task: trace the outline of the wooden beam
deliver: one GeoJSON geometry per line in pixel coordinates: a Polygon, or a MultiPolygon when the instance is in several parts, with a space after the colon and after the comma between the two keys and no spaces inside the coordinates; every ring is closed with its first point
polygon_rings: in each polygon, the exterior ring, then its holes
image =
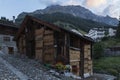
{"type": "Polygon", "coordinates": [[[91,50],[90,48],[91,52],[91,55],[90,53],[91,56],[92,61],[93,59],[93,50],[92,45],[94,44],[90,43],[91,47],[90,46],[91,50]]]}
{"type": "Polygon", "coordinates": [[[28,22],[26,26],[23,31],[25,31],[25,28],[27,29],[27,33],[26,31],[25,33],[26,37],[25,35],[26,39],[26,48],[27,54],[26,55],[30,58],[34,58],[35,56],[35,28],[34,28],[32,20],[28,22]]]}
{"type": "Polygon", "coordinates": [[[55,25],[41,20],[36,18],[31,17],[32,19],[33,20],[39,23],[40,24],[42,24],[56,31],[59,31],[60,33],[61,29],[57,26],[55,25]]]}
{"type": "Polygon", "coordinates": [[[58,32],[54,31],[54,43],[55,47],[54,45],[55,49],[55,54],[54,52],[55,55],[55,59],[54,57],[55,64],[57,60],[57,55],[58,53],[57,48],[58,46],[57,41],[58,43],[57,33],[58,32]]]}
{"type": "Polygon", "coordinates": [[[10,27],[0,26],[0,34],[11,35],[15,36],[17,32],[17,28],[13,29],[15,28],[10,27]]]}
{"type": "Polygon", "coordinates": [[[66,34],[67,38],[66,45],[66,55],[68,60],[67,61],[68,64],[70,64],[70,35],[68,34],[66,34]]]}
{"type": "Polygon", "coordinates": [[[80,53],[80,75],[83,79],[84,77],[84,42],[82,41],[80,41],[80,50],[81,48],[80,53]]]}
{"type": "Polygon", "coordinates": [[[45,61],[44,60],[45,56],[44,49],[45,48],[44,43],[44,38],[45,34],[44,36],[45,31],[45,27],[43,27],[44,31],[43,32],[43,37],[42,41],[43,39],[43,44],[42,55],[42,60],[43,64],[45,61]]]}

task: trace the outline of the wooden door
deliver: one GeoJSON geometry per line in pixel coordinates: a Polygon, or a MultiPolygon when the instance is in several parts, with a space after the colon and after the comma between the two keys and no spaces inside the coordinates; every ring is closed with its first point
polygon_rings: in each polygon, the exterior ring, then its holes
{"type": "Polygon", "coordinates": [[[14,48],[12,47],[8,47],[8,53],[10,54],[14,54],[14,48]]]}

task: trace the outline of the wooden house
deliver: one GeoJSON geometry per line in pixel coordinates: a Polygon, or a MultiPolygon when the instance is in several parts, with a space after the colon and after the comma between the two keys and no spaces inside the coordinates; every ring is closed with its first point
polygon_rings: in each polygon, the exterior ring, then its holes
{"type": "Polygon", "coordinates": [[[71,70],[74,74],[79,75],[82,77],[83,77],[86,75],[92,75],[92,46],[93,40],[92,42],[91,38],[86,37],[74,30],[67,30],[61,27],[54,25],[31,16],[29,16],[27,15],[23,21],[19,30],[16,36],[17,45],[19,50],[20,54],[24,54],[30,58],[34,58],[39,60],[44,63],[55,64],[53,63],[62,62],[63,64],[67,64],[71,65],[72,69],[71,70]]]}
{"type": "Polygon", "coordinates": [[[18,28],[17,28],[15,24],[14,26],[14,23],[8,21],[4,21],[0,20],[0,51],[2,51],[4,53],[8,54],[12,54],[17,50],[16,43],[13,39],[14,39],[15,35],[17,32],[18,28]]]}

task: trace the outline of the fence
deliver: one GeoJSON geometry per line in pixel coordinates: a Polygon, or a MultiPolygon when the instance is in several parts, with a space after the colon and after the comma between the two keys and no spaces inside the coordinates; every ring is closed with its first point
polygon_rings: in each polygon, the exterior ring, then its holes
{"type": "Polygon", "coordinates": [[[104,51],[104,56],[120,56],[120,50],[116,50],[106,49],[104,51]]]}

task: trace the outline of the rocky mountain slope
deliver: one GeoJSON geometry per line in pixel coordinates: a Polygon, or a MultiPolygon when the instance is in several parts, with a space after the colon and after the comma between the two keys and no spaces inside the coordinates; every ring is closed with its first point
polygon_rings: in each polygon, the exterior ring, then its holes
{"type": "MultiPolygon", "coordinates": [[[[49,6],[44,9],[37,10],[33,12],[29,13],[30,14],[34,15],[47,14],[52,14],[57,12],[62,13],[70,14],[76,17],[79,17],[85,19],[94,21],[107,24],[115,26],[118,24],[118,20],[115,18],[113,18],[109,16],[103,17],[104,16],[99,16],[93,13],[89,10],[83,7],[79,6],[65,6],[55,5],[51,5],[53,6],[49,6]]],[[[23,18],[25,16],[25,12],[21,13],[18,17],[19,18],[23,18]]]]}
{"type": "MultiPolygon", "coordinates": [[[[67,29],[75,29],[79,31],[81,30],[86,32],[90,31],[88,30],[95,27],[113,27],[113,26],[102,23],[99,23],[91,20],[87,20],[82,18],[76,17],[70,14],[63,13],[59,13],[45,14],[29,14],[31,13],[27,14],[29,13],[24,13],[24,16],[28,14],[29,15],[31,15],[40,19],[46,21],[50,23],[54,23],[54,24],[59,26],[62,27],[66,28],[67,29]]],[[[16,23],[20,24],[22,21],[24,17],[20,17],[16,19],[16,23]]]]}
{"type": "Polygon", "coordinates": [[[90,11],[89,10],[84,8],[80,6],[61,6],[57,5],[55,6],[48,6],[48,7],[44,9],[38,10],[35,11],[30,13],[24,12],[18,15],[17,20],[16,18],[16,23],[19,24],[21,23],[26,15],[30,15],[45,21],[52,23],[61,27],[63,27],[67,29],[74,29],[80,31],[82,31],[82,33],[88,32],[91,28],[100,27],[116,27],[112,25],[117,25],[118,21],[117,19],[114,19],[108,16],[106,17],[98,16],[94,14],[90,11]],[[112,24],[105,23],[108,22],[112,24]],[[102,21],[104,22],[101,22],[102,21]]]}

